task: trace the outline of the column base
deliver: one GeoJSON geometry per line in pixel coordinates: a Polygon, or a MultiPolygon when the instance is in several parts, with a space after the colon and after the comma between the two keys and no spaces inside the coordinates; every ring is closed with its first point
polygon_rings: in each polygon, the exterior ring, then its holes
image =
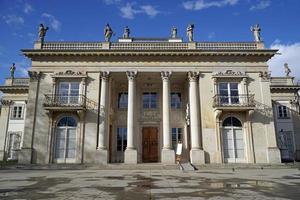
{"type": "Polygon", "coordinates": [[[161,154],[161,163],[166,164],[175,164],[175,154],[174,150],[170,149],[162,149],[161,154]]]}
{"type": "Polygon", "coordinates": [[[4,150],[0,150],[0,161],[4,161],[5,157],[4,154],[4,150]]]}
{"type": "Polygon", "coordinates": [[[279,148],[275,147],[268,147],[267,152],[268,159],[268,163],[281,163],[281,156],[279,148]]]}
{"type": "Polygon", "coordinates": [[[124,153],[124,163],[127,164],[137,164],[137,150],[135,149],[126,149],[124,153]]]}
{"type": "Polygon", "coordinates": [[[203,150],[199,149],[191,149],[190,152],[190,159],[192,164],[198,165],[205,164],[205,155],[203,150]]]}
{"type": "Polygon", "coordinates": [[[108,150],[104,149],[97,149],[96,152],[96,156],[95,163],[98,164],[104,164],[104,165],[108,163],[108,150]]]}
{"type": "Polygon", "coordinates": [[[31,164],[31,161],[33,150],[32,148],[22,148],[18,153],[18,164],[31,164]]]}

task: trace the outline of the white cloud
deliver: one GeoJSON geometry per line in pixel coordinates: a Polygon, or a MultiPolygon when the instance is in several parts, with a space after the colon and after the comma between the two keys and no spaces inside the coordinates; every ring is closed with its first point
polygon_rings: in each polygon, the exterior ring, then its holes
{"type": "Polygon", "coordinates": [[[150,17],[154,17],[161,12],[157,10],[156,9],[156,8],[150,5],[142,5],[138,7],[140,8],[134,8],[134,3],[126,3],[126,5],[121,7],[120,8],[121,15],[123,18],[130,19],[134,19],[136,14],[145,14],[149,16],[150,17]]]}
{"type": "Polygon", "coordinates": [[[187,10],[199,10],[206,9],[212,7],[217,7],[232,6],[238,3],[239,0],[218,0],[213,1],[199,0],[192,0],[190,1],[186,1],[182,3],[183,7],[187,10]]]}
{"type": "Polygon", "coordinates": [[[56,31],[59,31],[61,27],[61,22],[58,20],[52,15],[48,13],[43,13],[42,16],[43,17],[46,19],[47,19],[47,21],[50,25],[50,27],[56,31]]]}
{"type": "Polygon", "coordinates": [[[32,6],[30,4],[26,3],[24,5],[24,10],[23,8],[24,13],[28,14],[34,10],[32,6]]]}
{"type": "Polygon", "coordinates": [[[121,0],[103,0],[104,3],[108,5],[115,4],[117,4],[121,2],[121,0]]]}
{"type": "Polygon", "coordinates": [[[271,1],[269,0],[259,0],[261,1],[257,2],[257,4],[251,6],[250,9],[252,11],[257,10],[261,10],[266,8],[270,6],[271,5],[271,1]]]}
{"type": "Polygon", "coordinates": [[[13,25],[17,26],[19,25],[23,25],[24,23],[24,19],[22,17],[15,15],[5,15],[7,16],[3,16],[2,18],[6,24],[10,25],[14,26],[13,25]]]}
{"type": "Polygon", "coordinates": [[[288,63],[289,66],[292,72],[291,75],[296,77],[299,81],[300,79],[300,42],[299,42],[292,44],[283,44],[278,40],[277,40],[271,45],[270,49],[279,49],[278,53],[279,52],[281,55],[275,55],[268,63],[270,67],[271,73],[272,71],[272,76],[284,76],[284,63],[288,63]]]}

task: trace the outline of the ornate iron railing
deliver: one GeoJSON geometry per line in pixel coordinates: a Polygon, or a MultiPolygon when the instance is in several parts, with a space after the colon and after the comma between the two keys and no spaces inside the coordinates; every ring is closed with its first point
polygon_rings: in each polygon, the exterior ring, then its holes
{"type": "Polygon", "coordinates": [[[233,96],[227,96],[216,94],[213,98],[213,107],[255,107],[255,105],[254,94],[243,95],[233,96]]]}
{"type": "Polygon", "coordinates": [[[64,108],[72,108],[91,109],[97,109],[97,103],[85,97],[87,96],[83,95],[72,95],[74,96],[68,95],[70,96],[61,95],[45,94],[45,99],[43,105],[47,108],[53,107],[64,108]]]}

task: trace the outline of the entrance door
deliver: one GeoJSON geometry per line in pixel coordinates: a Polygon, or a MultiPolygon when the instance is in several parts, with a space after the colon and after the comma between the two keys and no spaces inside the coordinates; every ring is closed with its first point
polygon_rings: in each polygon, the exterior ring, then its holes
{"type": "Polygon", "coordinates": [[[223,135],[223,143],[224,161],[227,163],[240,163],[245,162],[245,155],[243,134],[243,130],[241,126],[242,126],[240,122],[237,118],[233,117],[228,117],[230,118],[225,119],[223,123],[223,129],[222,133],[223,135]]]}
{"type": "Polygon", "coordinates": [[[142,131],[143,135],[143,139],[142,143],[143,147],[143,157],[142,155],[143,162],[158,162],[158,131],[156,127],[144,127],[142,131]]]}
{"type": "Polygon", "coordinates": [[[281,130],[279,133],[279,147],[281,151],[281,158],[283,162],[293,161],[294,159],[294,153],[293,136],[293,132],[291,131],[285,131],[281,130]]]}

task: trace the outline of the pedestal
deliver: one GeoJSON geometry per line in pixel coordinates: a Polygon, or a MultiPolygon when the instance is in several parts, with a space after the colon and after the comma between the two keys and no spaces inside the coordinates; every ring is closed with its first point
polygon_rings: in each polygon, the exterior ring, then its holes
{"type": "Polygon", "coordinates": [[[124,163],[127,164],[137,164],[137,150],[135,149],[126,149],[124,153],[124,163]]]}
{"type": "Polygon", "coordinates": [[[268,159],[268,163],[281,163],[281,157],[279,148],[275,147],[269,147],[267,150],[268,159]]]}
{"type": "Polygon", "coordinates": [[[18,164],[31,164],[31,159],[33,151],[33,149],[31,148],[22,148],[18,153],[18,164]]]}
{"type": "Polygon", "coordinates": [[[199,149],[191,149],[190,151],[190,155],[191,163],[195,165],[198,165],[205,164],[205,155],[203,150],[199,149]]]}
{"type": "Polygon", "coordinates": [[[96,152],[96,158],[95,163],[98,164],[102,164],[106,165],[108,162],[108,151],[105,149],[97,149],[96,152]]]}
{"type": "Polygon", "coordinates": [[[164,164],[175,164],[175,154],[174,150],[170,149],[162,149],[161,156],[161,163],[164,164]]]}

